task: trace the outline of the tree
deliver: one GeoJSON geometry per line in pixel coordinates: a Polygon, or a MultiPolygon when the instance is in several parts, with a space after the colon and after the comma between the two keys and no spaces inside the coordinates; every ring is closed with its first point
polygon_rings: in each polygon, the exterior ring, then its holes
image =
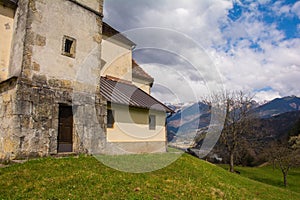
{"type": "Polygon", "coordinates": [[[299,148],[297,145],[297,137],[289,139],[289,142],[282,141],[272,144],[272,148],[271,148],[269,153],[268,153],[270,160],[273,164],[273,166],[279,166],[283,176],[283,183],[286,188],[287,184],[288,184],[287,177],[290,169],[295,166],[299,166],[300,162],[300,155],[299,148]]]}
{"type": "Polygon", "coordinates": [[[210,96],[209,100],[205,101],[210,105],[212,105],[211,101],[215,102],[219,102],[221,108],[222,106],[226,106],[224,126],[221,134],[220,141],[226,148],[229,158],[229,172],[235,172],[234,168],[236,151],[239,144],[241,140],[241,135],[250,130],[250,126],[253,121],[252,117],[250,117],[249,112],[252,106],[252,101],[253,97],[241,91],[234,91],[232,92],[227,92],[224,94],[214,94],[210,96]]]}

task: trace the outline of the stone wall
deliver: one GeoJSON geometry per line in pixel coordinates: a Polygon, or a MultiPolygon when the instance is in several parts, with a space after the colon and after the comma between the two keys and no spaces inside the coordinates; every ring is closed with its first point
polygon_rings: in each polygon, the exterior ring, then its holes
{"type": "Polygon", "coordinates": [[[6,80],[8,75],[9,62],[11,45],[13,33],[14,15],[14,9],[12,8],[6,7],[0,4],[0,36],[1,34],[0,41],[0,81],[6,80]]]}
{"type": "Polygon", "coordinates": [[[68,0],[54,0],[50,1],[46,0],[29,0],[29,5],[28,9],[24,49],[22,69],[22,77],[29,79],[33,79],[34,76],[44,76],[48,79],[54,79],[74,81],[77,79],[78,73],[82,68],[89,67],[93,67],[93,70],[99,70],[101,66],[101,55],[100,46],[102,38],[101,33],[102,21],[101,16],[97,15],[90,11],[68,0]],[[66,36],[76,39],[75,57],[66,56],[63,52],[64,46],[63,38],[66,36]],[[88,61],[92,59],[92,63],[88,61]],[[93,52],[98,51],[98,53],[93,52]]]}
{"type": "MultiPolygon", "coordinates": [[[[0,159],[10,158],[8,159],[48,156],[57,153],[58,123],[59,125],[59,105],[68,105],[73,106],[74,123],[73,138],[73,151],[76,153],[103,153],[105,148],[106,138],[106,102],[97,94],[88,94],[78,93],[74,94],[74,91],[68,88],[51,88],[46,86],[41,82],[32,83],[23,78],[13,82],[2,83],[1,88],[0,103],[0,116],[1,120],[0,133],[0,159]]],[[[61,81],[60,85],[63,85],[61,81]]]]}
{"type": "MultiPolygon", "coordinates": [[[[11,159],[27,157],[46,156],[57,153],[57,143],[59,120],[59,105],[65,105],[73,106],[74,121],[73,140],[73,151],[79,153],[100,153],[104,151],[106,132],[106,101],[100,97],[99,90],[101,59],[101,50],[102,16],[95,13],[69,0],[23,0],[18,3],[16,12],[9,77],[18,76],[0,84],[0,115],[1,119],[0,134],[0,159],[11,159]],[[62,40],[65,35],[75,37],[77,41],[76,57],[72,58],[62,55],[62,40]],[[92,87],[89,93],[85,91],[92,87]]],[[[102,0],[94,0],[93,5],[98,2],[102,0]]],[[[98,5],[99,11],[102,9],[102,5],[98,5]]]]}
{"type": "Polygon", "coordinates": [[[53,88],[46,86],[41,82],[30,83],[24,79],[19,81],[17,86],[16,105],[18,108],[17,118],[20,123],[21,131],[19,136],[20,140],[15,141],[20,141],[19,147],[16,153],[17,157],[26,157],[47,156],[53,154],[57,154],[57,145],[59,114],[59,105],[66,105],[73,106],[74,123],[73,138],[73,151],[77,153],[92,153],[98,151],[100,152],[104,146],[103,141],[103,137],[105,137],[105,122],[106,114],[102,111],[107,109],[103,100],[95,94],[77,94],[76,98],[73,92],[70,88],[62,87],[64,81],[56,81],[56,84],[61,86],[58,88],[53,88]],[[98,144],[91,144],[96,141],[98,144]]]}
{"type": "Polygon", "coordinates": [[[15,157],[16,150],[14,150],[19,148],[19,144],[20,138],[17,136],[20,132],[19,120],[16,114],[17,113],[17,109],[15,105],[16,97],[16,87],[15,89],[17,78],[13,78],[1,83],[0,84],[0,160],[6,158],[15,157]]]}

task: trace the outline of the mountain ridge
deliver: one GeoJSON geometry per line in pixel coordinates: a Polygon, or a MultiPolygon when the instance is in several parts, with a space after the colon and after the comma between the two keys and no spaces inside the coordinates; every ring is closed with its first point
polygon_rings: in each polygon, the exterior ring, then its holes
{"type": "MultiPolygon", "coordinates": [[[[209,106],[202,102],[198,102],[179,110],[175,113],[167,118],[167,127],[168,141],[172,144],[179,144],[181,148],[192,144],[195,137],[206,128],[210,125],[211,114],[210,111],[209,106]]],[[[271,119],[277,116],[284,114],[289,115],[293,115],[293,112],[300,112],[300,98],[295,96],[288,96],[286,97],[273,99],[273,100],[261,105],[255,104],[257,102],[253,102],[254,107],[250,112],[258,119],[262,120],[271,121],[270,123],[280,123],[280,120],[271,119]]],[[[296,120],[296,118],[291,117],[291,120],[296,120]]],[[[268,125],[269,129],[271,129],[272,125],[268,125]]],[[[289,125],[285,129],[291,128],[289,125]]],[[[279,127],[277,132],[281,132],[279,127]]],[[[278,125],[274,124],[274,128],[278,125]]]]}

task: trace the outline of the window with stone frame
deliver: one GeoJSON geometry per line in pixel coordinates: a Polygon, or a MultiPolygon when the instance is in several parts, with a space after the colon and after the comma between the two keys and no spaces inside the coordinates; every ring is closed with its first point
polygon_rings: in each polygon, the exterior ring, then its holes
{"type": "Polygon", "coordinates": [[[62,51],[62,55],[64,55],[70,57],[75,58],[76,50],[76,39],[73,38],[68,36],[64,36],[63,38],[62,51]]]}

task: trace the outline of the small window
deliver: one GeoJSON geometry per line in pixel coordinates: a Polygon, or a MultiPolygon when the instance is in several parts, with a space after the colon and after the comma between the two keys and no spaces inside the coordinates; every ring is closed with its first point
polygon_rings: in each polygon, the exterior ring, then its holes
{"type": "Polygon", "coordinates": [[[62,55],[68,56],[74,58],[75,58],[76,48],[76,39],[66,36],[64,36],[63,40],[62,55]]]}
{"type": "Polygon", "coordinates": [[[107,111],[107,128],[113,128],[114,126],[115,121],[114,118],[114,111],[109,109],[107,111]]]}
{"type": "Polygon", "coordinates": [[[154,115],[150,115],[149,118],[149,130],[155,130],[156,128],[156,116],[154,115]]]}

